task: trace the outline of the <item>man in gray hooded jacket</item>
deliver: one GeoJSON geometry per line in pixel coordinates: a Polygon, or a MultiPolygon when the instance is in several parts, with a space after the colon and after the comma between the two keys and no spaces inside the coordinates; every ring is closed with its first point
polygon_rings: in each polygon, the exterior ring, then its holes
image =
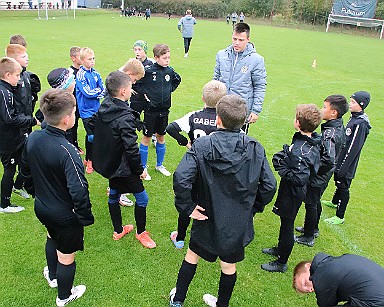
{"type": "Polygon", "coordinates": [[[187,9],[189,10],[186,10],[186,15],[179,20],[178,25],[178,29],[182,34],[184,41],[184,45],[185,53],[184,57],[187,58],[191,42],[193,35],[194,25],[196,24],[196,20],[192,15],[191,10],[187,9]]]}
{"type": "Polygon", "coordinates": [[[248,115],[246,119],[246,123],[242,129],[243,131],[248,132],[248,124],[256,122],[261,111],[266,89],[266,71],[264,63],[264,58],[257,53],[254,46],[250,41],[250,28],[248,24],[244,23],[237,23],[234,27],[232,38],[232,44],[225,49],[219,51],[216,56],[216,63],[213,76],[213,80],[218,80],[222,82],[227,86],[228,94],[235,94],[240,96],[246,100],[248,111],[248,115]]]}

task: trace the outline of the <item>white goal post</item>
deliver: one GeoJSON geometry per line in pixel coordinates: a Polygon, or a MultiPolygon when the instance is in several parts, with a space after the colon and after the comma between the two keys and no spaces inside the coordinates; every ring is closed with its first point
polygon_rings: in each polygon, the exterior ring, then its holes
{"type": "Polygon", "coordinates": [[[380,39],[382,39],[383,35],[384,25],[384,20],[375,19],[367,18],[354,17],[339,15],[329,14],[327,23],[326,32],[328,32],[331,23],[337,23],[353,25],[365,27],[381,27],[380,35],[380,39]]]}
{"type": "MultiPolygon", "coordinates": [[[[63,11],[65,10],[65,17],[68,19],[72,14],[71,10],[73,10],[73,18],[74,20],[76,17],[76,8],[78,4],[76,0],[37,0],[37,1],[38,20],[43,18],[47,20],[49,19],[49,13],[50,11],[54,12],[63,11]],[[45,17],[41,17],[44,13],[45,17]],[[70,8],[69,5],[69,1],[70,3],[70,8]]],[[[51,17],[54,18],[56,17],[51,17]]]]}

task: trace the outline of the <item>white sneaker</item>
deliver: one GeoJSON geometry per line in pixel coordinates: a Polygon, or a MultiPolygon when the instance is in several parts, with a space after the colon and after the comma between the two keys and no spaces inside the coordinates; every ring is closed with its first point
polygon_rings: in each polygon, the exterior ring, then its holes
{"type": "Polygon", "coordinates": [[[26,209],[25,208],[21,206],[11,205],[7,206],[9,207],[4,208],[0,208],[0,213],[17,213],[22,211],[26,209]]]}
{"type": "Polygon", "coordinates": [[[155,169],[165,176],[171,176],[171,173],[162,165],[158,166],[156,166],[155,169]]]}
{"type": "Polygon", "coordinates": [[[185,53],[184,58],[188,58],[188,53],[185,53]]]}
{"type": "Polygon", "coordinates": [[[59,307],[64,306],[75,300],[79,298],[83,295],[86,290],[86,286],[84,285],[79,285],[77,286],[72,288],[71,292],[72,294],[66,299],[61,300],[57,296],[56,301],[56,305],[59,307]]]}
{"type": "Polygon", "coordinates": [[[204,302],[209,306],[212,307],[216,307],[217,299],[217,298],[210,294],[204,294],[203,297],[204,302]]]}
{"type": "Polygon", "coordinates": [[[170,303],[171,301],[173,304],[173,300],[176,293],[176,287],[174,288],[172,288],[169,294],[170,299],[170,303]]]}
{"type": "Polygon", "coordinates": [[[151,177],[148,172],[147,167],[145,167],[144,170],[146,173],[146,178],[145,176],[144,180],[149,181],[151,180],[151,177]]]}
{"type": "Polygon", "coordinates": [[[28,199],[30,198],[30,196],[24,188],[18,189],[17,189],[13,187],[12,189],[12,193],[13,191],[16,195],[17,194],[23,198],[28,199]]]}
{"type": "Polygon", "coordinates": [[[135,203],[126,196],[129,194],[121,194],[119,202],[121,206],[131,206],[135,203]]]}
{"type": "Polygon", "coordinates": [[[49,287],[54,288],[58,287],[57,286],[57,279],[53,279],[51,280],[49,276],[49,271],[48,266],[45,266],[43,270],[43,275],[46,280],[47,280],[49,287]]]}

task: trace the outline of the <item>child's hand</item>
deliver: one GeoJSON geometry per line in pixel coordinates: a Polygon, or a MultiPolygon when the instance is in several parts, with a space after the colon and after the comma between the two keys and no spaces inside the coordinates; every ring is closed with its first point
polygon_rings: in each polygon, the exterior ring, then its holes
{"type": "Polygon", "coordinates": [[[198,205],[196,205],[195,209],[193,211],[190,216],[192,218],[198,220],[207,220],[208,218],[208,217],[200,212],[201,211],[205,211],[205,209],[198,205]]]}

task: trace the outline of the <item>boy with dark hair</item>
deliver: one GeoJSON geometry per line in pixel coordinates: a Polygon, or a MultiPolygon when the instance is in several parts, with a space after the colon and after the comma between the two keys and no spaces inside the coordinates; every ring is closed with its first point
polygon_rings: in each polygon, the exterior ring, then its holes
{"type": "Polygon", "coordinates": [[[297,231],[304,234],[295,238],[295,242],[312,247],[315,243],[314,238],[319,235],[319,222],[322,210],[320,199],[322,195],[327,187],[329,181],[333,174],[338,157],[345,142],[345,130],[343,124],[342,116],[348,111],[348,104],[346,98],[341,95],[330,95],[323,101],[322,118],[326,122],[321,125],[320,163],[318,173],[308,185],[307,190],[306,197],[304,201],[306,210],[304,227],[296,227],[297,231]]]}
{"type": "Polygon", "coordinates": [[[13,92],[18,83],[22,69],[21,65],[14,59],[7,57],[3,57],[0,61],[0,157],[4,170],[1,182],[1,205],[0,212],[9,213],[15,213],[24,210],[24,207],[12,205],[10,201],[14,183],[14,176],[16,172],[16,166],[21,162],[21,154],[23,150],[26,137],[22,131],[30,128],[39,122],[34,118],[17,112],[15,108],[13,92]]]}
{"type": "Polygon", "coordinates": [[[58,295],[56,299],[57,306],[63,306],[81,297],[87,288],[83,285],[73,287],[76,268],[75,255],[76,251],[84,249],[84,227],[94,223],[88,189],[88,184],[84,175],[84,168],[77,150],[65,137],[65,132],[74,125],[76,101],[72,93],[61,89],[49,89],[41,98],[40,107],[48,126],[44,130],[35,131],[28,137],[23,155],[22,172],[24,176],[33,178],[35,194],[35,212],[37,217],[46,228],[48,232],[45,249],[47,265],[44,269],[43,274],[47,281],[49,286],[58,288],[58,295]]]}
{"type": "Polygon", "coordinates": [[[320,146],[321,138],[314,130],[318,127],[321,122],[322,114],[321,110],[315,105],[311,104],[301,104],[296,107],[296,115],[294,121],[294,127],[297,131],[294,135],[290,146],[285,144],[282,151],[274,154],[272,161],[274,167],[281,178],[277,197],[272,211],[280,217],[280,228],[278,242],[277,246],[270,248],[263,248],[263,253],[277,257],[277,260],[261,265],[261,269],[272,272],[284,272],[288,269],[287,262],[294,245],[294,221],[302,202],[305,197],[307,189],[307,185],[316,175],[320,165],[320,146]]]}
{"type": "Polygon", "coordinates": [[[109,186],[110,188],[108,202],[109,211],[114,229],[113,240],[119,240],[134,229],[133,225],[122,225],[121,210],[119,204],[120,194],[125,193],[133,193],[136,200],[134,213],[137,228],[136,237],[145,248],[155,248],[156,244],[150,237],[146,229],[146,208],[148,204],[148,196],[141,179],[145,178],[146,174],[141,164],[139,149],[137,144],[136,123],[136,119],[127,103],[131,95],[131,81],[128,75],[120,71],[116,71],[109,74],[106,80],[106,85],[109,95],[105,98],[97,112],[90,123],[90,127],[94,135],[94,166],[96,171],[109,180],[109,186]]]}
{"type": "Polygon", "coordinates": [[[10,42],[8,43],[13,44],[17,44],[21,45],[26,48],[27,47],[27,43],[24,37],[20,34],[15,34],[10,37],[10,42]]]}
{"type": "MultiPolygon", "coordinates": [[[[213,80],[204,85],[202,99],[204,103],[204,110],[190,112],[181,118],[173,122],[167,126],[166,130],[169,135],[176,139],[179,145],[185,146],[190,149],[195,139],[201,136],[209,135],[213,132],[217,130],[216,125],[216,105],[219,100],[226,95],[227,90],[225,85],[219,81],[213,80]],[[183,131],[187,133],[189,137],[189,142],[186,137],[179,133],[183,131]]],[[[178,219],[178,226],[177,231],[173,231],[169,237],[177,249],[180,249],[184,247],[184,241],[186,234],[186,232],[190,222],[189,216],[181,212],[180,213],[178,219]]]]}
{"type": "Polygon", "coordinates": [[[150,180],[151,178],[148,173],[147,169],[148,151],[148,147],[151,141],[151,137],[155,132],[156,136],[156,149],[157,161],[155,169],[165,176],[170,176],[171,174],[163,165],[166,149],[165,140],[166,128],[168,124],[168,120],[169,110],[171,106],[171,93],[176,90],[182,79],[169,64],[170,60],[170,48],[164,44],[156,44],[153,49],[154,57],[156,62],[146,69],[145,74],[139,85],[138,91],[143,94],[147,102],[147,106],[144,112],[144,120],[146,127],[143,137],[140,144],[140,153],[142,164],[147,175],[145,179],[150,180]]]}
{"type": "Polygon", "coordinates": [[[334,173],[334,178],[336,189],[332,201],[323,201],[323,204],[337,209],[335,216],[325,220],[326,223],[340,225],[338,224],[343,224],[345,220],[344,217],[350,195],[349,190],[353,177],[354,178],[363,146],[371,128],[368,116],[364,112],[370,101],[370,94],[365,91],[360,91],[351,95],[350,100],[349,108],[351,112],[351,116],[346,126],[345,132],[346,134],[346,140],[345,145],[342,149],[338,159],[334,173]]]}
{"type": "Polygon", "coordinates": [[[179,212],[183,212],[194,219],[189,247],[179,272],[176,287],[170,292],[170,307],[182,307],[184,303],[189,286],[195,274],[200,257],[210,262],[214,262],[219,257],[222,270],[217,298],[209,294],[203,296],[205,303],[210,306],[228,306],[236,280],[236,263],[243,260],[245,256],[245,248],[254,238],[253,217],[253,206],[263,207],[272,200],[276,189],[276,181],[268,164],[263,146],[252,138],[239,131],[245,121],[247,112],[244,99],[234,95],[226,95],[217,103],[217,132],[196,139],[191,148],[184,156],[174,174],[175,205],[179,212]],[[192,183],[196,187],[192,191],[192,183]]]}
{"type": "Polygon", "coordinates": [[[80,50],[80,60],[83,62],[76,76],[76,97],[78,105],[80,117],[81,117],[86,134],[85,142],[86,154],[84,163],[86,166],[86,171],[89,175],[93,172],[92,159],[93,161],[92,153],[93,149],[92,140],[93,136],[88,124],[92,116],[98,111],[100,104],[100,99],[104,97],[105,93],[104,85],[100,74],[93,68],[95,64],[95,58],[94,51],[87,47],[85,47],[80,50]]]}
{"type": "Polygon", "coordinates": [[[299,293],[308,293],[315,292],[317,300],[318,307],[341,306],[353,306],[357,307],[368,306],[384,306],[384,268],[371,260],[361,256],[350,254],[345,254],[338,257],[334,257],[323,253],[319,253],[310,261],[303,261],[297,264],[294,270],[293,277],[293,288],[299,293]]]}

